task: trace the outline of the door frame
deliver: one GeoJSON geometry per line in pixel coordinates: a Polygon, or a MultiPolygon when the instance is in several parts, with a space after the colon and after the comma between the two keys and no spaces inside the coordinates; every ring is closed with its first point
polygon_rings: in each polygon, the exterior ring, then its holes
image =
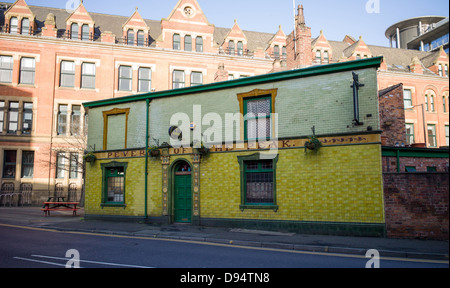
{"type": "Polygon", "coordinates": [[[194,177],[193,165],[190,161],[184,158],[179,158],[181,159],[177,159],[170,164],[169,169],[169,184],[170,190],[168,194],[169,199],[169,224],[177,223],[179,222],[175,222],[175,179],[176,175],[175,174],[175,170],[180,163],[183,162],[187,163],[190,166],[191,170],[191,222],[186,223],[188,224],[192,224],[194,219],[193,210],[194,205],[193,204],[193,175],[194,177]]]}

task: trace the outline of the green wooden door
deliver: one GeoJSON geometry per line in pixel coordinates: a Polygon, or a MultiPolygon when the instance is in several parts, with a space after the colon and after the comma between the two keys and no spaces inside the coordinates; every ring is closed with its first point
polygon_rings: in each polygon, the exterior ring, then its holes
{"type": "Polygon", "coordinates": [[[191,175],[175,175],[175,182],[174,205],[174,221],[178,223],[191,223],[192,207],[192,203],[191,180],[191,175]]]}

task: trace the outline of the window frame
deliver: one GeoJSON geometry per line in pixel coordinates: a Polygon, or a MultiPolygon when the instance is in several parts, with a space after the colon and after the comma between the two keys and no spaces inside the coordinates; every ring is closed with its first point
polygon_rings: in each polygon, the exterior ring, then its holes
{"type": "Polygon", "coordinates": [[[190,35],[186,35],[184,38],[184,51],[192,52],[192,36],[190,35]]]}
{"type": "Polygon", "coordinates": [[[236,45],[237,53],[238,56],[243,56],[244,52],[244,45],[242,41],[238,41],[236,45]]]}
{"type": "Polygon", "coordinates": [[[79,40],[79,27],[78,23],[72,23],[70,27],[70,39],[75,40],[79,40]],[[76,30],[74,29],[76,26],[76,30]],[[76,37],[73,36],[76,35],[76,37]]]}
{"type": "Polygon", "coordinates": [[[197,36],[196,39],[196,52],[203,52],[203,37],[199,36],[197,36]]]}
{"type": "Polygon", "coordinates": [[[127,45],[132,46],[136,45],[135,44],[135,34],[134,30],[130,28],[130,29],[127,30],[127,45]]]}
{"type": "Polygon", "coordinates": [[[228,49],[229,55],[233,55],[231,56],[235,55],[235,44],[234,40],[229,40],[228,43],[228,49]]]}
{"type": "Polygon", "coordinates": [[[75,77],[76,65],[74,61],[72,61],[62,60],[60,64],[60,87],[67,88],[74,88],[75,86],[75,77]],[[72,71],[66,70],[63,69],[64,64],[68,63],[66,64],[71,63],[73,68],[73,70],[72,71]],[[69,84],[65,83],[70,81],[66,81],[66,77],[71,80],[69,84]]]}
{"type": "Polygon", "coordinates": [[[136,43],[138,47],[144,47],[145,45],[145,32],[142,30],[138,30],[136,34],[136,43]]]}
{"type": "Polygon", "coordinates": [[[0,134],[3,133],[4,129],[5,117],[5,109],[6,101],[2,100],[0,100],[0,134]]]}
{"type": "Polygon", "coordinates": [[[0,83],[4,83],[11,84],[13,79],[13,74],[14,60],[12,56],[6,55],[0,55],[0,73],[2,72],[7,74],[10,80],[11,81],[0,81],[0,83]],[[4,66],[2,65],[8,63],[2,59],[7,58],[11,61],[9,63],[8,61],[9,67],[4,66]]]}
{"type": "Polygon", "coordinates": [[[450,127],[449,125],[445,125],[444,127],[445,133],[446,142],[446,146],[449,146],[449,127],[450,127]]]}
{"type": "Polygon", "coordinates": [[[31,179],[34,178],[34,168],[35,152],[33,151],[22,151],[22,159],[21,178],[31,179]],[[24,176],[25,168],[29,168],[31,172],[31,176],[24,176]],[[27,154],[32,155],[32,162],[26,162],[26,161],[28,158],[24,156],[27,154]]]}
{"type": "Polygon", "coordinates": [[[109,163],[101,163],[102,175],[102,188],[101,207],[126,207],[126,174],[128,166],[128,162],[118,162],[114,161],[109,163]],[[123,177],[123,201],[118,202],[112,201],[108,201],[108,179],[114,177],[123,177]],[[108,169],[118,169],[123,168],[123,175],[108,175],[108,169]]]}
{"type": "Polygon", "coordinates": [[[81,27],[81,40],[83,41],[87,41],[91,40],[90,29],[89,25],[87,24],[83,24],[81,27]],[[87,27],[87,31],[85,30],[87,27]]]}
{"type": "MultiPolygon", "coordinates": [[[[279,207],[277,203],[276,182],[277,178],[276,173],[278,160],[280,159],[278,153],[274,158],[270,159],[266,159],[261,157],[262,153],[254,153],[254,154],[243,156],[237,156],[240,167],[240,174],[241,196],[240,208],[242,212],[246,209],[263,209],[274,210],[274,213],[278,211],[279,207]],[[273,173],[273,203],[247,203],[247,198],[246,167],[246,163],[253,161],[258,162],[267,161],[272,159],[272,168],[271,172],[273,173]]],[[[261,172],[253,172],[256,173],[263,173],[261,172]]]]}
{"type": "Polygon", "coordinates": [[[173,70],[172,75],[172,89],[176,89],[185,88],[186,86],[186,75],[185,71],[181,70],[173,70]],[[175,81],[175,76],[176,72],[179,72],[183,74],[183,80],[182,82],[178,81],[175,81]],[[179,84],[181,84],[181,87],[174,87],[179,84]]]}
{"type": "Polygon", "coordinates": [[[2,178],[7,179],[14,179],[16,178],[17,168],[17,150],[4,150],[3,155],[4,156],[3,161],[3,165],[2,170],[3,168],[2,174],[2,178]],[[7,152],[14,153],[15,153],[15,162],[7,162],[7,152]],[[11,167],[12,169],[13,175],[7,175],[6,172],[10,170],[7,169],[7,167],[11,167]]]}
{"type": "MultiPolygon", "coordinates": [[[[266,97],[271,97],[271,115],[276,112],[276,100],[278,89],[274,88],[275,89],[255,89],[249,92],[241,93],[237,94],[237,98],[239,103],[240,108],[240,112],[242,116],[240,128],[240,140],[244,141],[248,141],[247,136],[246,138],[247,133],[245,124],[246,108],[244,104],[244,100],[253,98],[266,97]]],[[[276,120],[271,118],[271,134],[269,138],[273,138],[277,134],[276,127],[274,121],[276,120]]]]}
{"type": "Polygon", "coordinates": [[[66,174],[66,153],[64,152],[57,152],[56,159],[56,171],[55,179],[64,179],[66,174]]]}
{"type": "Polygon", "coordinates": [[[173,45],[172,49],[175,50],[181,50],[181,38],[180,34],[176,33],[174,34],[173,35],[173,45]]]}
{"type": "Polygon", "coordinates": [[[57,135],[66,136],[67,132],[68,118],[68,111],[69,105],[65,104],[59,104],[58,107],[57,124],[56,122],[57,135]],[[65,106],[65,110],[60,109],[65,106]],[[64,121],[60,121],[63,120],[64,118],[64,121]]]}
{"type": "Polygon", "coordinates": [[[131,92],[133,87],[131,86],[133,86],[132,81],[133,83],[133,70],[132,66],[122,65],[120,65],[118,71],[118,81],[119,79],[118,87],[118,91],[129,92],[131,92]],[[126,77],[124,77],[121,72],[121,70],[126,68],[129,69],[131,77],[132,78],[126,77]],[[125,90],[123,87],[123,85],[121,85],[122,81],[127,81],[128,84],[129,82],[129,90],[125,90]]]}
{"type": "Polygon", "coordinates": [[[437,137],[436,132],[437,134],[436,125],[434,124],[427,124],[427,133],[428,143],[429,147],[434,148],[438,146],[437,139],[437,137]],[[435,145],[431,145],[431,140],[433,140],[434,144],[435,145]],[[432,127],[431,132],[434,133],[430,135],[430,127],[431,129],[432,127]]]}
{"type": "Polygon", "coordinates": [[[20,34],[23,35],[30,35],[30,19],[28,18],[23,18],[21,22],[21,29],[20,34]],[[28,21],[28,23],[25,22],[28,21]],[[26,23],[27,25],[24,24],[26,23]],[[24,29],[25,28],[27,29],[24,29]],[[24,33],[25,32],[27,33],[24,33]]]}
{"type": "Polygon", "coordinates": [[[406,123],[405,125],[406,143],[407,145],[411,145],[411,144],[415,143],[415,131],[414,123],[406,123]],[[408,126],[410,127],[412,134],[410,133],[408,133],[408,126]]]}
{"type": "Polygon", "coordinates": [[[8,111],[7,130],[7,134],[17,134],[17,133],[19,130],[19,123],[20,111],[19,113],[20,107],[20,102],[18,101],[9,101],[8,106],[8,111]],[[11,124],[15,124],[16,125],[16,129],[14,130],[11,129],[11,124]],[[16,120],[12,120],[12,116],[14,112],[16,115],[16,120]],[[17,107],[12,107],[12,104],[17,104],[17,107]]]}
{"type": "Polygon", "coordinates": [[[10,18],[10,24],[9,33],[12,34],[19,34],[18,26],[19,24],[18,17],[14,17],[16,16],[10,18]],[[13,19],[15,22],[14,26],[13,24],[13,19]]]}
{"type": "Polygon", "coordinates": [[[20,67],[20,73],[19,84],[32,85],[36,84],[35,83],[36,62],[36,59],[31,57],[23,57],[21,58],[20,67]],[[32,81],[30,82],[24,82],[24,77],[23,77],[25,73],[30,73],[32,76],[32,81]],[[34,67],[24,67],[24,65],[23,61],[25,60],[28,59],[32,60],[33,66],[34,67]]]}
{"type": "Polygon", "coordinates": [[[79,153],[72,153],[72,151],[69,155],[70,159],[69,160],[69,179],[78,179],[78,175],[79,173],[78,169],[79,153]]]}
{"type": "Polygon", "coordinates": [[[404,89],[403,92],[403,98],[404,108],[407,109],[413,106],[412,95],[412,90],[410,89],[404,89]],[[404,95],[409,94],[409,98],[404,97],[406,96],[404,95]],[[406,104],[409,103],[409,105],[406,104]],[[408,94],[407,92],[408,90],[408,94]]]}
{"type": "Polygon", "coordinates": [[[198,71],[192,71],[191,74],[191,87],[202,85],[203,85],[203,73],[198,71]],[[199,82],[194,82],[194,74],[196,75],[200,75],[201,79],[201,83],[199,82]]]}
{"type": "Polygon", "coordinates": [[[81,76],[81,88],[84,89],[96,89],[96,63],[84,62],[82,63],[81,76]],[[94,67],[94,72],[93,74],[89,74],[85,72],[86,68],[84,67],[87,65],[94,65],[91,67],[94,67]],[[93,87],[91,87],[88,85],[86,85],[86,79],[93,79],[93,87]]]}
{"type": "Polygon", "coordinates": [[[272,106],[271,95],[266,95],[268,96],[263,96],[251,98],[244,99],[244,110],[245,114],[243,114],[244,118],[244,141],[248,141],[269,140],[272,135],[273,131],[271,114],[273,113],[272,106]],[[254,101],[258,101],[260,100],[268,100],[270,108],[270,112],[267,116],[262,116],[256,115],[253,117],[248,116],[248,103],[254,101]],[[259,137],[259,134],[257,133],[258,129],[258,124],[260,119],[269,119],[270,127],[270,134],[265,137],[259,137]],[[251,120],[256,120],[257,125],[256,138],[249,138],[248,133],[248,121],[251,120]]]}
{"type": "Polygon", "coordinates": [[[152,80],[152,69],[149,67],[139,67],[138,72],[138,92],[151,92],[152,80]],[[149,78],[142,78],[141,75],[141,70],[143,70],[145,69],[149,70],[149,78]],[[141,89],[141,85],[142,83],[146,83],[147,86],[148,84],[148,90],[146,91],[141,89]]]}
{"type": "Polygon", "coordinates": [[[33,123],[33,106],[34,106],[32,102],[23,102],[22,113],[22,135],[29,135],[32,133],[33,123]],[[26,115],[29,115],[27,114],[31,115],[31,119],[26,119],[26,115]],[[31,108],[27,107],[27,106],[31,104],[31,108]],[[28,124],[28,126],[26,129],[25,124],[28,124]]]}
{"type": "Polygon", "coordinates": [[[71,108],[71,116],[70,135],[73,136],[80,136],[81,134],[82,129],[81,128],[81,119],[82,115],[81,110],[81,105],[72,105],[71,108]]]}

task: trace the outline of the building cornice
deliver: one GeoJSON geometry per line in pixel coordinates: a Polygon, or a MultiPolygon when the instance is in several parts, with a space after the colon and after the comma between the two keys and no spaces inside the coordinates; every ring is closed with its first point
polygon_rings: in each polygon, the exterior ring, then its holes
{"type": "Polygon", "coordinates": [[[134,53],[158,53],[165,54],[169,56],[178,56],[182,55],[191,58],[200,58],[204,59],[206,57],[214,58],[220,61],[232,60],[235,62],[251,62],[253,63],[258,62],[263,65],[272,65],[273,60],[264,58],[240,56],[230,56],[225,54],[202,52],[193,52],[181,50],[175,50],[156,47],[147,47],[131,46],[111,43],[107,43],[87,41],[56,38],[51,37],[15,35],[0,33],[0,40],[46,44],[72,46],[79,48],[115,50],[128,52],[132,55],[134,53]]]}

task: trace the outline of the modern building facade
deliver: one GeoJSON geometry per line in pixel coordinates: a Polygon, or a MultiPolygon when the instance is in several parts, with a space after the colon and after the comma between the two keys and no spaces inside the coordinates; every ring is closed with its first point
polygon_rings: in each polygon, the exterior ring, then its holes
{"type": "Polygon", "coordinates": [[[138,9],[131,8],[128,17],[87,12],[82,2],[71,14],[65,10],[46,7],[28,6],[25,0],[18,0],[13,3],[1,2],[0,23],[0,179],[2,184],[14,185],[16,191],[24,185],[32,186],[35,204],[56,193],[73,194],[80,196],[83,185],[83,151],[100,151],[103,147],[87,145],[87,133],[90,112],[81,103],[113,98],[120,98],[141,93],[156,92],[208,84],[287,70],[382,56],[384,60],[378,70],[378,90],[403,83],[405,91],[405,123],[410,135],[406,144],[421,143],[429,147],[448,146],[448,56],[443,49],[431,52],[400,49],[367,45],[361,37],[357,40],[350,36],[340,41],[327,40],[323,32],[315,38],[311,34],[311,28],[307,26],[303,6],[299,6],[296,21],[296,33],[285,34],[281,27],[274,27],[275,34],[242,30],[237,21],[230,23],[230,28],[215,27],[207,18],[196,0],[179,0],[168,17],[160,20],[142,19],[138,9]]]}
{"type": "Polygon", "coordinates": [[[449,53],[449,21],[448,17],[434,16],[426,16],[422,17],[417,17],[408,19],[397,23],[391,26],[387,29],[385,34],[390,42],[390,47],[406,49],[411,49],[429,52],[439,50],[441,46],[442,46],[447,54],[449,53]]]}

